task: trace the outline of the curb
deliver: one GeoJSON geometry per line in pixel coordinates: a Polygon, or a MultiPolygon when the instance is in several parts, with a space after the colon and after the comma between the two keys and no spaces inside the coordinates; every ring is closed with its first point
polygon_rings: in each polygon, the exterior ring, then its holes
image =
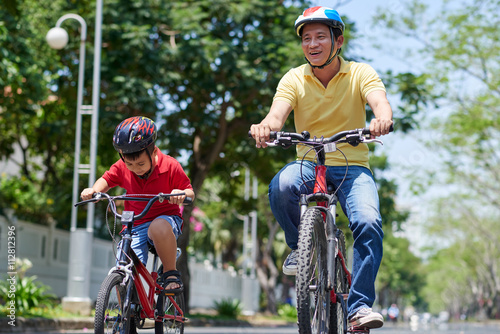
{"type": "MultiPolygon", "coordinates": [[[[93,330],[94,326],[94,317],[80,318],[61,318],[57,319],[37,318],[29,318],[17,317],[15,321],[15,327],[8,323],[11,319],[5,318],[0,319],[0,333],[32,333],[42,331],[73,330],[93,330]]],[[[225,320],[206,318],[188,318],[190,320],[186,323],[186,327],[219,327],[223,326],[242,327],[277,326],[286,326],[287,322],[275,321],[263,321],[265,322],[246,320],[225,320]]]]}
{"type": "Polygon", "coordinates": [[[15,321],[15,327],[9,324],[10,319],[0,319],[0,333],[28,333],[38,331],[47,331],[64,329],[71,330],[75,330],[94,329],[94,318],[68,318],[58,319],[36,318],[31,318],[17,317],[15,321]]]}

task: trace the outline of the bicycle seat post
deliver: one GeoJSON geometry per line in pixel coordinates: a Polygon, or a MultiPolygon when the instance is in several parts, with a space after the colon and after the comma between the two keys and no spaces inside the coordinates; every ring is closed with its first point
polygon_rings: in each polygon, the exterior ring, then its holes
{"type": "Polygon", "coordinates": [[[131,247],[132,235],[131,231],[133,226],[134,218],[134,211],[123,211],[121,218],[122,225],[126,225],[127,227],[123,236],[122,241],[122,247],[121,252],[119,258],[119,265],[125,265],[128,263],[128,259],[127,255],[131,247]]]}

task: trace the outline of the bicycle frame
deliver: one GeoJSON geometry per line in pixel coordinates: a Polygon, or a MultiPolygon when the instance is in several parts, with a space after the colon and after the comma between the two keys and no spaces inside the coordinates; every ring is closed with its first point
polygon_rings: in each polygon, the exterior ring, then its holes
{"type": "MultiPolygon", "coordinates": [[[[133,224],[134,211],[123,211],[121,221],[123,225],[127,225],[126,231],[122,239],[123,243],[121,248],[118,262],[119,266],[110,271],[117,270],[125,273],[125,280],[132,278],[142,308],[141,313],[141,318],[155,319],[155,321],[161,321],[165,319],[185,322],[184,314],[173,298],[174,293],[165,293],[163,288],[156,282],[158,275],[156,270],[158,257],[155,253],[153,264],[153,268],[151,274],[139,259],[131,247],[132,238],[131,231],[133,224]],[[165,315],[160,316],[155,313],[155,303],[154,296],[164,292],[181,316],[165,315]],[[142,278],[150,289],[147,293],[142,280],[142,278]],[[132,271],[126,267],[133,263],[132,271]]],[[[127,291],[126,302],[130,302],[132,291],[127,291]]]]}
{"type": "MultiPolygon", "coordinates": [[[[293,145],[304,145],[314,150],[316,163],[314,185],[312,189],[304,180],[304,185],[312,190],[311,194],[301,194],[299,201],[302,226],[299,230],[299,250],[305,253],[303,257],[299,254],[297,287],[298,299],[299,330],[307,333],[312,329],[316,331],[329,328],[325,321],[335,320],[334,326],[341,326],[339,321],[343,320],[344,333],[351,332],[369,333],[369,329],[364,327],[353,327],[348,330],[347,321],[347,294],[352,284],[352,278],[346,264],[345,253],[345,238],[341,230],[336,227],[336,211],[338,200],[335,189],[328,189],[327,179],[326,153],[337,152],[337,144],[345,143],[356,146],[362,143],[383,143],[372,136],[369,127],[359,129],[347,130],[339,132],[330,137],[311,137],[309,132],[305,131],[299,133],[276,131],[270,131],[267,146],[279,146],[287,148],[293,145]],[[331,304],[335,305],[337,314],[328,319],[326,301],[328,297],[328,290],[331,304]],[[320,233],[316,241],[314,246],[314,233],[320,233]],[[319,258],[317,265],[312,263],[315,257],[319,258]],[[310,294],[311,292],[319,291],[318,296],[310,294]],[[310,308],[311,299],[315,304],[310,308]],[[341,311],[343,319],[339,317],[341,311]],[[301,234],[304,239],[301,243],[301,234]]],[[[392,125],[389,131],[393,131],[392,125]]],[[[347,166],[347,158],[344,154],[347,166]]]]}
{"type": "Polygon", "coordinates": [[[310,195],[301,195],[300,201],[301,211],[301,217],[309,206],[310,202],[317,202],[315,208],[320,209],[324,217],[327,245],[327,267],[328,279],[327,286],[330,290],[330,298],[332,303],[337,303],[337,296],[334,290],[335,274],[335,257],[339,257],[344,271],[348,279],[349,288],[351,285],[351,275],[346,265],[346,262],[338,247],[336,236],[337,229],[336,220],[336,210],[338,199],[334,193],[330,193],[327,185],[326,176],[327,168],[325,164],[325,154],[322,145],[314,146],[317,157],[317,164],[315,167],[315,181],[313,193],[310,195]]]}

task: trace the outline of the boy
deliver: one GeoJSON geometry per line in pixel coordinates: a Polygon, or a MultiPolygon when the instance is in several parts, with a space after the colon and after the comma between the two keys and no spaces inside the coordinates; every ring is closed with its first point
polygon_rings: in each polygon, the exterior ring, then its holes
{"type": "MultiPolygon", "coordinates": [[[[111,187],[120,186],[129,194],[186,193],[183,195],[171,197],[168,202],[155,203],[145,217],[134,222],[132,247],[140,260],[146,264],[148,256],[148,243],[153,244],[163,265],[163,273],[158,279],[165,289],[181,291],[182,287],[180,274],[176,269],[176,259],[177,239],[181,233],[182,219],[179,205],[188,197],[194,199],[194,193],[190,181],[178,161],[171,157],[162,153],[155,145],[157,130],[155,123],[151,119],[144,117],[136,116],[124,120],[116,127],[113,138],[113,144],[121,159],[114,163],[104,175],[96,181],[92,188],[85,188],[80,195],[83,200],[90,199],[95,192],[107,192],[111,187]]],[[[138,215],[144,208],[147,202],[125,201],[125,210],[133,211],[138,215]]]]}

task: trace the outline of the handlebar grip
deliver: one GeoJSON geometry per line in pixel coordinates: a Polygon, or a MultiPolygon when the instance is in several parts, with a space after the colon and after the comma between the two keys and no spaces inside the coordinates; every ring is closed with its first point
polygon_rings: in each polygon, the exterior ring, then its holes
{"type": "MultiPolygon", "coordinates": [[[[270,139],[274,140],[275,138],[276,140],[276,135],[277,131],[270,131],[270,139]]],[[[251,131],[248,131],[248,137],[251,138],[252,138],[252,136],[251,131]]]]}
{"type": "Polygon", "coordinates": [[[184,204],[189,205],[193,204],[193,199],[190,197],[185,197],[183,204],[184,202],[184,204]]]}
{"type": "MultiPolygon", "coordinates": [[[[363,129],[363,134],[368,135],[372,134],[370,132],[370,131],[369,127],[363,129]]],[[[389,131],[389,132],[393,132],[394,130],[394,124],[391,124],[389,131]]]]}

